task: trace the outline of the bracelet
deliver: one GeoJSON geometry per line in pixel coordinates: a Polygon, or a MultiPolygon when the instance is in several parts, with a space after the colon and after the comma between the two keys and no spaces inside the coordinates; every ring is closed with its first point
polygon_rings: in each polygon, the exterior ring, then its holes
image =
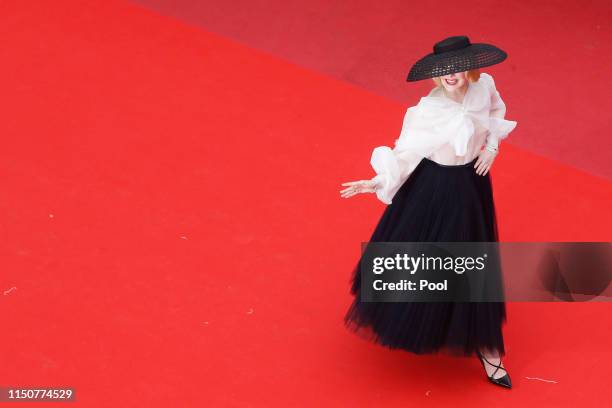
{"type": "Polygon", "coordinates": [[[498,148],[495,147],[490,145],[486,145],[486,149],[489,151],[496,153],[498,152],[498,148]]]}

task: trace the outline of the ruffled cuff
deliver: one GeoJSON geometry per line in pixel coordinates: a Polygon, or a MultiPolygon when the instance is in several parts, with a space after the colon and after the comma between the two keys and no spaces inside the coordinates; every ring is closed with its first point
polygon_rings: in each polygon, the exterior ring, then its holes
{"type": "Polygon", "coordinates": [[[500,140],[505,139],[511,131],[513,131],[518,122],[495,117],[489,117],[489,127],[490,137],[491,141],[495,140],[496,142],[500,140]]]}
{"type": "Polygon", "coordinates": [[[376,194],[379,200],[386,204],[390,204],[400,182],[400,169],[396,157],[391,149],[385,145],[374,149],[372,154],[370,163],[372,167],[377,174],[372,180],[376,183],[376,194]]]}

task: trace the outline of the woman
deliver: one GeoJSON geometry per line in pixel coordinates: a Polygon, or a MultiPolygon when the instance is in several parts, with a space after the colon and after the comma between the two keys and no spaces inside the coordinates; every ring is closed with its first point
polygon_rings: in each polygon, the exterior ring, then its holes
{"type": "MultiPolygon", "coordinates": [[[[405,115],[402,130],[393,150],[385,146],[377,147],[372,154],[371,165],[377,174],[372,179],[343,183],[342,197],[347,198],[360,193],[375,193],[382,202],[388,204],[371,238],[370,242],[498,242],[497,226],[489,171],[498,153],[498,145],[516,126],[517,122],[504,119],[506,108],[491,76],[478,68],[501,63],[508,55],[497,47],[487,44],[471,44],[467,36],[453,36],[436,43],[432,52],[416,62],[406,80],[413,81],[432,78],[436,85],[417,105],[409,108],[405,115]]],[[[490,382],[511,389],[510,378],[501,360],[505,352],[501,325],[506,321],[505,302],[361,302],[359,262],[353,273],[351,293],[356,297],[345,317],[345,324],[356,331],[367,330],[379,344],[420,354],[445,350],[457,355],[478,355],[490,382]]]]}

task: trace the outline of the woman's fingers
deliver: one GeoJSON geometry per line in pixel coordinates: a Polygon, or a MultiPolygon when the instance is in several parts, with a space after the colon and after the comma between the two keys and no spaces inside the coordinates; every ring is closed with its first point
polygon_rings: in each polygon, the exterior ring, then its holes
{"type": "Polygon", "coordinates": [[[340,192],[341,196],[343,196],[343,197],[348,195],[354,191],[351,189],[345,189],[340,192]]]}
{"type": "Polygon", "coordinates": [[[340,191],[341,197],[346,198],[353,196],[360,193],[371,192],[375,191],[371,181],[369,180],[360,180],[358,181],[342,183],[342,186],[348,186],[348,187],[340,191]]]}
{"type": "Polygon", "coordinates": [[[357,194],[360,192],[363,181],[352,181],[354,182],[350,182],[342,183],[342,186],[348,186],[348,187],[340,191],[341,195],[341,197],[346,198],[348,198],[357,194]]]}
{"type": "Polygon", "coordinates": [[[484,164],[484,163],[481,159],[476,167],[476,174],[480,175],[482,170],[482,168],[484,164]]]}
{"type": "Polygon", "coordinates": [[[356,194],[356,189],[358,184],[359,184],[358,180],[353,182],[348,182],[342,183],[342,186],[348,186],[348,187],[340,191],[341,196],[342,198],[346,198],[351,197],[351,196],[356,194]]]}
{"type": "Polygon", "coordinates": [[[485,176],[489,171],[491,167],[493,162],[493,158],[490,157],[485,160],[483,160],[480,166],[476,169],[476,173],[479,175],[485,176]]]}
{"type": "Polygon", "coordinates": [[[348,192],[341,195],[342,198],[348,198],[353,196],[357,194],[357,192],[355,191],[348,191],[348,192]]]}

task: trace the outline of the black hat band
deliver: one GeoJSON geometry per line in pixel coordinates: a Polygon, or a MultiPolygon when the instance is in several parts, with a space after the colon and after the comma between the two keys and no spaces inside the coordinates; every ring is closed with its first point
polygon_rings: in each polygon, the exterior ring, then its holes
{"type": "Polygon", "coordinates": [[[465,48],[471,45],[468,36],[456,36],[454,37],[450,37],[442,41],[435,44],[433,48],[434,54],[438,54],[465,48]]]}

